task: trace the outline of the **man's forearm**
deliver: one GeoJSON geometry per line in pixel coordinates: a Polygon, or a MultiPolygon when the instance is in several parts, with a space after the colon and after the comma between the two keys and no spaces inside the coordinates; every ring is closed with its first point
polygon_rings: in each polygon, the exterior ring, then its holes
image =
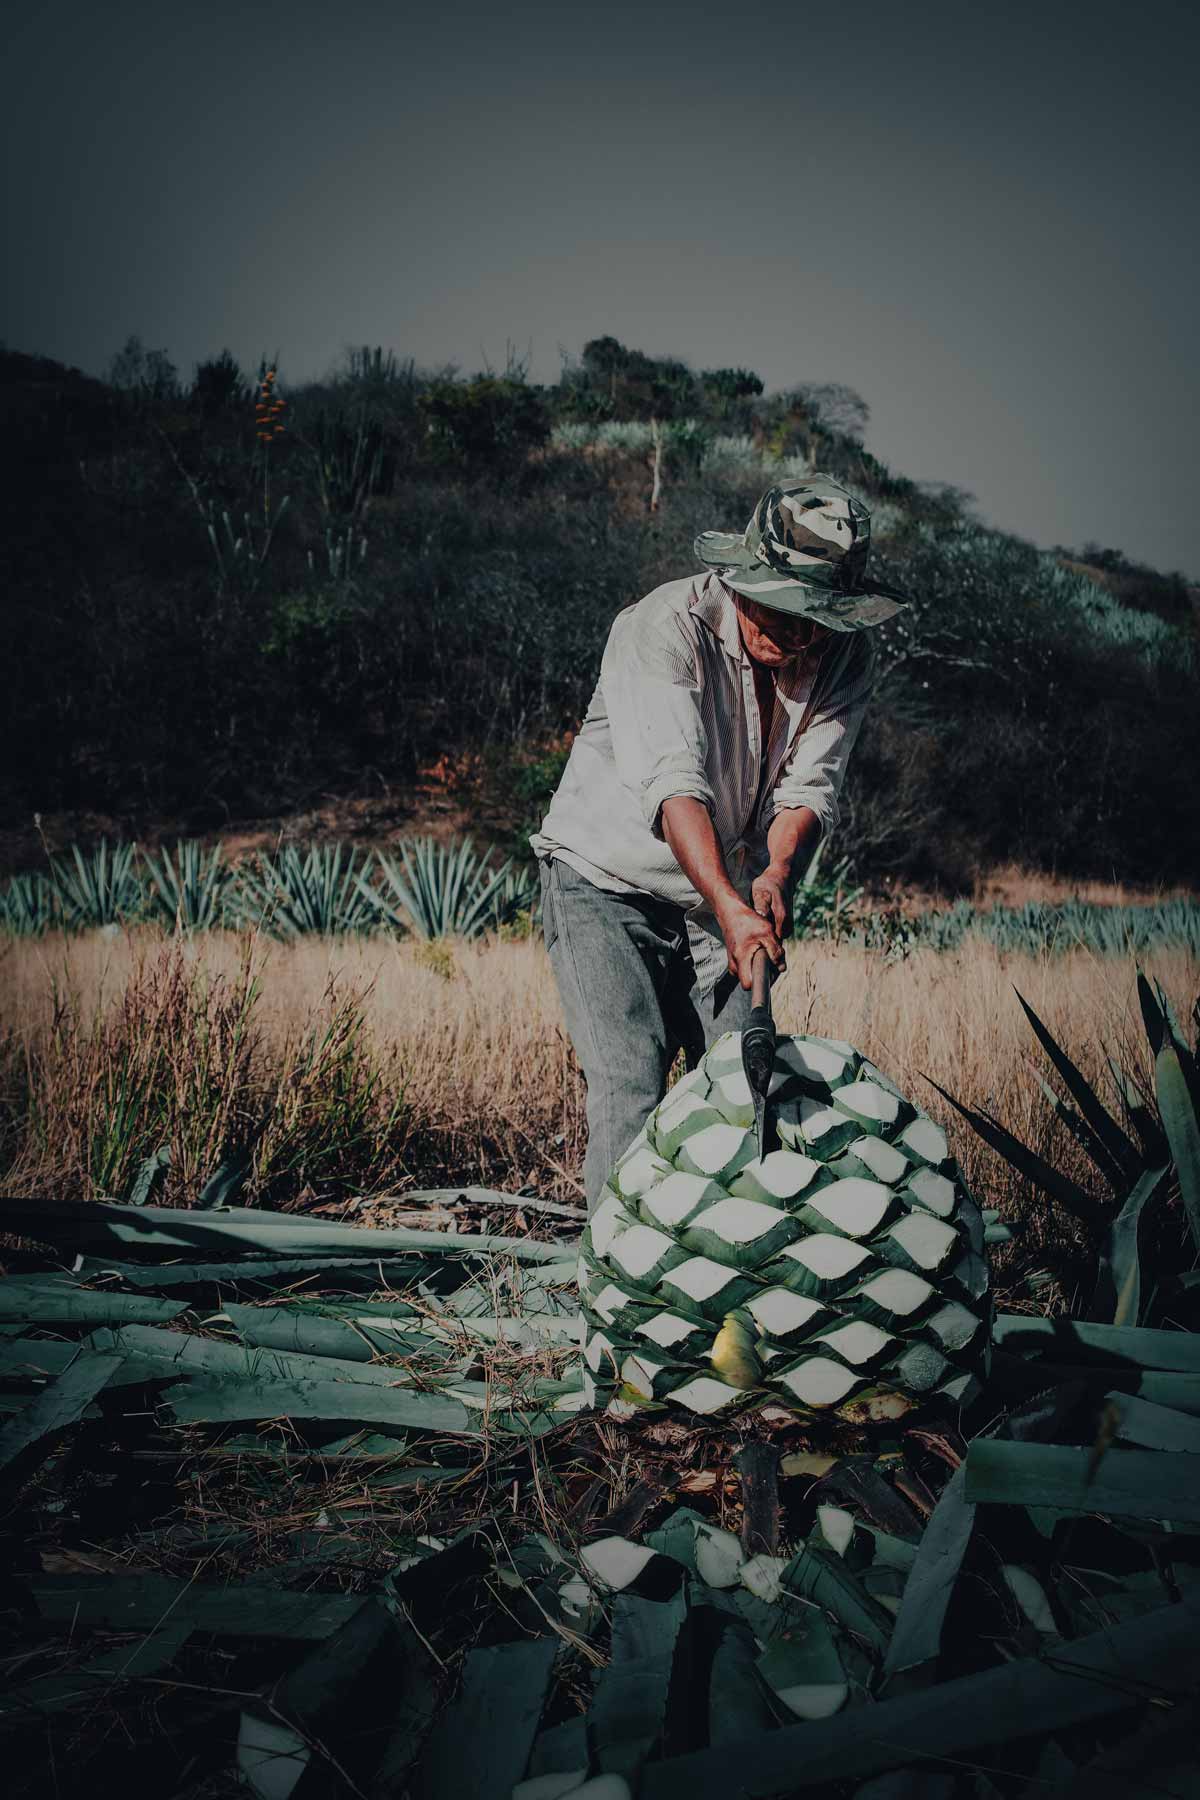
{"type": "Polygon", "coordinates": [[[821,823],[817,814],[808,807],[783,808],[774,815],[767,832],[768,868],[764,873],[769,873],[790,884],[802,873],[816,848],[821,835],[821,823]]]}
{"type": "Polygon", "coordinates": [[[719,917],[722,908],[741,901],[727,871],[722,850],[710,812],[702,801],[692,796],[675,796],[662,803],[661,819],[663,836],[685,875],[719,917]]]}
{"type": "MultiPolygon", "coordinates": [[[[759,908],[746,904],[730,879],[712,817],[703,802],[692,796],[674,796],[663,803],[661,817],[663,835],[682,870],[713,911],[726,944],[730,971],[748,991],[751,985],[754,956],[761,946],[771,961],[781,972],[786,963],[778,934],[783,922],[782,881],[775,884],[776,902],[765,901],[759,908]]],[[[798,842],[807,829],[801,821],[785,831],[781,825],[777,834],[781,857],[795,835],[798,842]]],[[[816,815],[808,814],[815,826],[816,815]]]]}

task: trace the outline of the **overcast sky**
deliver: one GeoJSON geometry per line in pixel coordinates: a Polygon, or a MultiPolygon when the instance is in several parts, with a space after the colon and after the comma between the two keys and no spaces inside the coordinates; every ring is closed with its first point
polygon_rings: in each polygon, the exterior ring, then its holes
{"type": "Polygon", "coordinates": [[[381,344],[423,364],[502,365],[511,340],[544,381],[596,334],[705,365],[749,364],[772,389],[804,380],[848,382],[869,402],[868,446],[898,472],[969,488],[984,518],[1044,545],[1094,540],[1200,580],[1200,507],[1196,506],[1197,8],[1167,0],[1083,4],[857,0],[851,5],[513,2],[512,6],[255,0],[121,0],[107,8],[74,0],[7,14],[2,172],[6,279],[0,323],[3,342],[101,374],[131,332],[168,353],[184,375],[227,344],[247,369],[279,351],[281,385],[329,371],[350,345],[381,344]]]}

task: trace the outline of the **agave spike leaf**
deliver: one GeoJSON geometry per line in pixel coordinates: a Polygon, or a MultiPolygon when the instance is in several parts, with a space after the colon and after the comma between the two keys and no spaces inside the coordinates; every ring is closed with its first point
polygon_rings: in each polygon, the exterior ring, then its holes
{"type": "Polygon", "coordinates": [[[1167,1456],[1133,1449],[1103,1455],[1097,1465],[1094,1449],[1054,1444],[1010,1443],[997,1439],[976,1438],[969,1447],[966,1463],[966,1499],[984,1503],[1048,1506],[1077,1515],[1100,1513],[1143,1519],[1163,1519],[1182,1527],[1200,1525],[1200,1454],[1182,1452],[1167,1456]]]}
{"type": "Polygon", "coordinates": [[[256,864],[240,867],[231,899],[231,912],[242,923],[260,925],[273,936],[287,939],[306,933],[341,935],[368,930],[377,916],[368,879],[373,859],[370,851],[360,864],[357,851],[340,844],[310,846],[304,855],[292,844],[274,856],[259,856],[256,864]]]}
{"type": "Polygon", "coordinates": [[[1063,1100],[1040,1074],[1035,1074],[1035,1078],[1047,1102],[1075,1140],[1117,1190],[1125,1185],[1122,1172],[1113,1165],[1107,1156],[1103,1145],[1076,1109],[1063,1100]]]}
{"type": "Polygon", "coordinates": [[[1020,1004],[1037,1038],[1063,1081],[1089,1128],[1095,1147],[1079,1139],[1095,1163],[1118,1190],[1138,1178],[1142,1166],[1141,1157],[1136,1146],[1110,1115],[1074,1062],[1068,1057],[1024,997],[1015,989],[1020,1004]]]}
{"type": "Polygon", "coordinates": [[[1156,1088],[1159,1108],[1178,1175],[1182,1198],[1196,1248],[1200,1253],[1200,1125],[1177,1047],[1172,1040],[1163,1044],[1156,1057],[1156,1088]]]}
{"type": "Polygon", "coordinates": [[[1110,1230],[1088,1316],[1097,1321],[1108,1319],[1115,1326],[1139,1326],[1145,1309],[1142,1302],[1142,1273],[1138,1236],[1143,1211],[1169,1173],[1169,1165],[1145,1171],[1130,1193],[1110,1230]]]}
{"type": "Polygon", "coordinates": [[[1143,1162],[1150,1166],[1156,1166],[1168,1158],[1169,1150],[1160,1123],[1148,1102],[1128,1075],[1111,1056],[1107,1060],[1110,1073],[1128,1123],[1141,1141],[1143,1162]]]}
{"type": "Polygon", "coordinates": [[[117,843],[111,849],[106,838],[90,855],[85,856],[78,845],[73,845],[71,865],[51,858],[51,877],[67,926],[77,929],[114,925],[136,918],[142,910],[142,893],[134,865],[135,843],[117,843]]]}
{"type": "Polygon", "coordinates": [[[974,1525],[976,1507],[965,1499],[965,1469],[960,1465],[942,1492],[921,1541],[913,1568],[906,1584],[884,1666],[885,1678],[930,1661],[938,1654],[945,1615],[974,1525]]]}
{"type": "Polygon", "coordinates": [[[60,898],[54,884],[39,872],[17,874],[11,877],[0,892],[0,929],[17,936],[40,936],[60,922],[61,916],[60,898]]]}
{"type": "Polygon", "coordinates": [[[223,859],[223,847],[219,842],[209,849],[197,840],[181,840],[176,843],[174,855],[164,846],[156,857],[152,852],[143,852],[143,860],[150,874],[154,891],[147,910],[159,916],[167,926],[190,930],[212,929],[220,924],[231,874],[223,859]]]}
{"type": "Polygon", "coordinates": [[[990,1116],[963,1105],[929,1076],[924,1076],[930,1084],[959,1113],[983,1140],[1009,1163],[1055,1199],[1078,1220],[1092,1230],[1106,1222],[1108,1213],[1104,1204],[1043,1160],[990,1116]]]}
{"type": "Polygon", "coordinates": [[[449,848],[429,838],[401,841],[398,860],[380,855],[383,886],[370,892],[377,914],[389,923],[428,940],[453,935],[471,938],[504,921],[528,899],[526,887],[515,880],[511,858],[505,859],[498,868],[491,868],[492,849],[477,854],[470,836],[449,848]]]}

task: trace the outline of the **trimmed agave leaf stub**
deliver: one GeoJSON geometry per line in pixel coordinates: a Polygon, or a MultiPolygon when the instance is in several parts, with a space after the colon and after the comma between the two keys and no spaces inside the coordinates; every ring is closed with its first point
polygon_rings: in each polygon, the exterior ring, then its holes
{"type": "Polygon", "coordinates": [[[729,1032],[662,1102],[618,1163],[582,1238],[580,1272],[590,1402],[628,1417],[630,1407],[674,1405],[704,1417],[780,1402],[794,1414],[887,1417],[920,1399],[959,1405],[977,1392],[988,1354],[991,1293],[979,1207],[962,1182],[945,1132],[852,1045],[814,1037],[780,1035],[771,1086],[780,1147],[759,1160],[753,1116],[741,1069],[739,1035],[729,1032]]]}

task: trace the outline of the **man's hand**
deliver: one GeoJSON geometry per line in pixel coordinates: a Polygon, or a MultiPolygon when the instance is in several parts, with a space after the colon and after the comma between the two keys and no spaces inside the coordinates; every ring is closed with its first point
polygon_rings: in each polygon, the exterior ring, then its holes
{"type": "Polygon", "coordinates": [[[777,938],[782,941],[791,935],[793,927],[792,899],[793,879],[790,867],[783,868],[771,863],[752,884],[751,901],[753,910],[771,921],[777,938]]]}
{"type": "Polygon", "coordinates": [[[737,977],[743,988],[749,990],[752,985],[752,968],[754,956],[759,947],[763,948],[779,973],[783,972],[786,966],[783,948],[771,919],[763,916],[737,898],[722,904],[716,914],[727,951],[729,972],[737,977]]]}

